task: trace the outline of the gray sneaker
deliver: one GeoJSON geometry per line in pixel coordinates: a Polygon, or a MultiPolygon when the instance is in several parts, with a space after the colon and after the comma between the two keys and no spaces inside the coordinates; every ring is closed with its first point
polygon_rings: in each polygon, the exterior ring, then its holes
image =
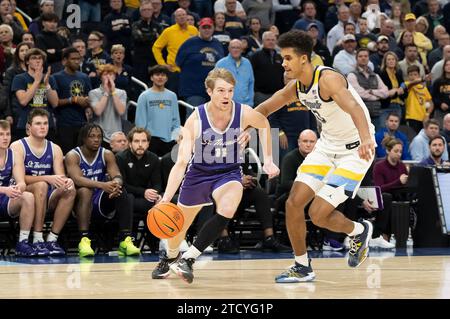
{"type": "Polygon", "coordinates": [[[186,259],[182,257],[179,261],[170,265],[170,269],[183,279],[185,281],[188,283],[192,283],[194,278],[193,271],[193,264],[195,263],[195,259],[191,258],[186,259]]]}
{"type": "Polygon", "coordinates": [[[349,267],[358,267],[362,263],[363,263],[368,256],[369,248],[369,242],[372,237],[373,229],[373,225],[368,221],[360,219],[359,222],[364,226],[364,230],[361,234],[354,236],[350,238],[350,248],[348,262],[349,267]]]}
{"type": "Polygon", "coordinates": [[[177,262],[181,256],[180,252],[177,257],[170,259],[168,258],[166,252],[161,250],[160,255],[160,260],[156,267],[152,272],[152,279],[163,279],[167,278],[170,274],[170,265],[177,262]]]}
{"type": "Polygon", "coordinates": [[[315,274],[311,266],[311,259],[308,260],[308,266],[305,266],[296,262],[293,266],[283,272],[275,278],[275,283],[286,283],[309,282],[315,280],[315,274]]]}

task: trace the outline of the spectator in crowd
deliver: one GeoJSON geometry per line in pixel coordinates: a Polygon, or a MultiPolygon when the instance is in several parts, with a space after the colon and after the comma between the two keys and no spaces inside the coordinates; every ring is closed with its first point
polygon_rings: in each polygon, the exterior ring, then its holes
{"type": "Polygon", "coordinates": [[[313,23],[311,23],[311,24],[307,26],[307,32],[311,37],[313,40],[313,45],[314,43],[313,49],[314,53],[321,58],[321,59],[326,66],[331,66],[332,64],[332,59],[329,51],[327,47],[320,41],[318,39],[319,30],[317,24],[313,23]]]}
{"type": "Polygon", "coordinates": [[[327,37],[327,46],[330,52],[333,52],[333,50],[339,40],[343,38],[344,34],[344,25],[347,21],[348,22],[350,15],[348,6],[342,5],[338,7],[338,16],[339,22],[328,32],[327,37]]]}
{"type": "MultiPolygon", "coordinates": [[[[356,35],[355,23],[354,25],[354,23],[349,21],[349,22],[344,23],[344,36],[348,34],[356,35]]],[[[331,54],[334,58],[337,54],[337,53],[343,49],[342,43],[342,39],[340,39],[336,44],[331,54]]]]}
{"type": "Polygon", "coordinates": [[[153,84],[150,88],[141,94],[138,99],[136,114],[136,126],[144,128],[151,132],[150,151],[160,156],[170,152],[175,143],[180,127],[180,118],[177,97],[175,93],[165,88],[168,78],[169,70],[164,66],[158,65],[151,68],[149,72],[149,76],[153,84]]]}
{"type": "Polygon", "coordinates": [[[163,6],[161,0],[151,0],[151,1],[153,8],[153,20],[160,25],[163,30],[171,25],[171,19],[164,13],[162,11],[163,6]]]}
{"type": "MultiPolygon", "coordinates": [[[[411,143],[410,148],[410,152],[413,160],[417,161],[421,161],[426,158],[430,155],[429,144],[429,140],[439,135],[439,123],[434,119],[430,119],[424,122],[424,127],[414,139],[411,143]]],[[[445,148],[442,158],[447,161],[449,157],[448,158],[448,153],[445,148]]]]}
{"type": "Polygon", "coordinates": [[[426,33],[423,33],[430,39],[434,38],[433,37],[433,29],[438,25],[442,25],[444,21],[444,18],[442,13],[440,4],[438,0],[427,0],[428,9],[428,13],[423,16],[427,21],[430,27],[426,33]]]}
{"type": "MultiPolygon", "coordinates": [[[[402,11],[401,4],[399,3],[394,3],[396,2],[392,3],[392,8],[391,12],[390,19],[393,23],[393,34],[395,38],[398,38],[403,31],[404,31],[404,23],[403,25],[404,18],[404,14],[402,11]]],[[[392,51],[392,46],[391,49],[392,51]]]]}
{"type": "MultiPolygon", "coordinates": [[[[124,63],[126,53],[126,49],[120,44],[114,44],[111,49],[111,56],[113,63],[112,63],[115,67],[117,71],[117,76],[115,82],[117,88],[124,90],[128,92],[131,84],[131,77],[133,72],[133,68],[127,64],[124,63]]],[[[139,64],[138,67],[142,67],[139,64]]]]}
{"type": "Polygon", "coordinates": [[[125,13],[130,17],[132,17],[135,12],[139,8],[140,2],[140,0],[124,0],[124,4],[125,10],[123,9],[121,10],[125,13]]]}
{"type": "Polygon", "coordinates": [[[422,130],[424,121],[428,119],[433,110],[432,98],[428,90],[419,74],[419,67],[415,65],[408,66],[408,81],[404,83],[408,93],[405,104],[406,111],[405,116],[407,125],[413,128],[416,133],[418,133],[422,130]]]}
{"type": "Polygon", "coordinates": [[[127,192],[113,153],[100,145],[104,139],[101,127],[94,123],[87,123],[80,132],[80,146],[69,152],[64,159],[68,173],[77,187],[77,200],[74,208],[80,233],[80,241],[78,247],[80,257],[94,256],[94,251],[91,246],[89,228],[92,218],[109,220],[117,216],[119,227],[119,236],[120,242],[118,251],[121,256],[140,255],[140,249],[134,246],[132,237],[133,214],[131,208],[133,204],[132,199],[127,192]],[[110,180],[106,179],[108,174],[110,180]]]}
{"type": "Polygon", "coordinates": [[[303,11],[303,17],[295,22],[292,28],[301,30],[308,31],[307,27],[312,23],[315,23],[319,31],[318,38],[319,41],[323,41],[325,34],[325,30],[324,26],[322,22],[316,19],[317,11],[315,1],[309,0],[302,3],[303,11]]]}
{"type": "Polygon", "coordinates": [[[229,54],[217,62],[216,67],[219,68],[224,68],[231,72],[236,80],[236,84],[233,97],[233,100],[239,103],[248,105],[254,107],[254,76],[252,66],[249,60],[242,56],[242,44],[241,40],[235,39],[230,42],[228,50],[229,54]]]}
{"type": "Polygon", "coordinates": [[[374,72],[378,74],[382,73],[381,72],[380,68],[385,54],[389,51],[389,40],[387,36],[382,35],[378,37],[377,42],[377,52],[370,54],[369,60],[373,63],[374,67],[374,72]]]}
{"type": "Polygon", "coordinates": [[[42,21],[42,15],[44,14],[55,13],[54,8],[54,1],[52,0],[40,0],[40,7],[39,12],[40,10],[40,16],[32,21],[31,22],[29,26],[29,30],[35,37],[41,32],[43,28],[42,21]]]}
{"type": "Polygon", "coordinates": [[[34,47],[35,43],[35,39],[34,35],[31,32],[27,31],[29,32],[24,32],[22,35],[22,39],[21,37],[22,42],[28,42],[33,44],[34,47]]]}
{"type": "Polygon", "coordinates": [[[443,75],[439,78],[433,83],[433,89],[432,93],[434,109],[434,118],[438,120],[441,125],[443,119],[445,115],[449,113],[450,99],[450,58],[447,58],[443,65],[443,75]]]}
{"type": "Polygon", "coordinates": [[[21,41],[22,34],[24,31],[22,27],[16,17],[14,17],[11,6],[10,0],[4,0],[0,1],[0,24],[4,24],[8,25],[12,28],[13,34],[13,42],[16,44],[20,43],[21,41]]]}
{"type": "MultiPolygon", "coordinates": [[[[394,51],[398,54],[399,59],[402,60],[405,56],[405,54],[406,46],[411,45],[415,45],[414,42],[413,33],[406,30],[402,32],[398,39],[398,50],[394,51]]],[[[420,59],[422,57],[418,56],[419,60],[420,59]]]]}
{"type": "Polygon", "coordinates": [[[14,98],[18,100],[12,103],[19,106],[17,122],[17,137],[21,138],[26,136],[26,126],[28,118],[28,114],[35,108],[45,108],[49,113],[48,118],[49,130],[47,138],[54,141],[55,133],[55,124],[52,109],[58,105],[58,99],[56,83],[54,79],[50,74],[50,68],[44,74],[44,66],[46,59],[46,54],[40,49],[35,48],[28,50],[25,56],[25,63],[27,66],[27,72],[16,75],[13,80],[11,87],[11,92],[14,93],[14,98]]]}
{"type": "Polygon", "coordinates": [[[109,63],[98,68],[98,73],[101,80],[101,84],[98,88],[94,89],[89,92],[89,103],[92,108],[95,115],[94,122],[100,126],[104,132],[102,135],[103,139],[103,147],[108,149],[112,133],[118,131],[122,131],[122,125],[121,116],[125,113],[127,97],[126,91],[116,88],[115,81],[117,74],[117,68],[109,63]]]}
{"type": "MultiPolygon", "coordinates": [[[[227,10],[226,4],[226,0],[216,0],[214,3],[214,12],[216,13],[221,12],[225,13],[227,10]]],[[[242,6],[242,5],[238,0],[236,3],[236,11],[237,15],[243,19],[246,19],[246,13],[242,6]]]]}
{"type": "Polygon", "coordinates": [[[352,34],[348,34],[342,37],[342,42],[343,50],[339,51],[335,57],[333,63],[333,67],[345,75],[349,74],[351,72],[355,69],[357,65],[356,60],[356,48],[357,44],[355,36],[352,34]]]}
{"type": "Polygon", "coordinates": [[[326,15],[324,20],[324,24],[326,32],[328,32],[335,26],[339,23],[338,14],[338,8],[343,5],[345,5],[343,0],[335,0],[334,2],[329,5],[328,6],[326,10],[326,15]]]}
{"type": "Polygon", "coordinates": [[[0,217],[2,220],[14,218],[19,218],[19,236],[15,251],[15,255],[19,257],[35,257],[37,253],[32,244],[30,244],[29,239],[32,225],[35,218],[34,197],[31,193],[26,191],[25,174],[23,164],[9,147],[11,136],[10,123],[5,120],[0,120],[0,159],[3,169],[1,173],[0,188],[0,196],[2,203],[0,210],[0,217]]]}
{"type": "Polygon", "coordinates": [[[381,107],[381,100],[388,97],[388,89],[381,79],[380,76],[371,70],[368,65],[369,59],[369,50],[362,48],[358,49],[356,57],[357,61],[357,68],[348,74],[348,80],[349,82],[360,96],[368,108],[372,122],[375,126],[377,131],[384,123],[380,123],[381,107]]]}
{"type": "MultiPolygon", "coordinates": [[[[358,47],[363,48],[368,48],[369,44],[375,43],[377,41],[377,37],[373,33],[368,30],[367,19],[365,18],[359,18],[358,21],[359,33],[356,33],[355,37],[358,44],[358,47]]],[[[395,39],[392,40],[395,42],[395,39]]]]}
{"type": "Polygon", "coordinates": [[[442,136],[438,135],[429,139],[429,151],[430,155],[426,158],[421,161],[419,165],[428,166],[450,166],[450,164],[448,161],[444,161],[442,157],[443,157],[444,152],[446,149],[446,141],[442,136]]]}
{"type": "Polygon", "coordinates": [[[126,140],[129,146],[122,151],[116,154],[117,164],[120,170],[125,188],[132,198],[133,202],[133,211],[139,215],[141,219],[146,216],[147,213],[161,197],[160,193],[162,191],[160,162],[158,156],[148,150],[151,136],[149,132],[143,128],[135,127],[130,131],[126,140]]]}
{"type": "Polygon", "coordinates": [[[447,151],[450,152],[450,113],[448,113],[444,116],[443,123],[443,129],[441,133],[442,137],[443,136],[447,142],[447,151]]]}
{"type": "MultiPolygon", "coordinates": [[[[389,50],[395,52],[398,56],[399,52],[403,58],[403,50],[400,49],[397,42],[396,38],[394,34],[394,24],[393,20],[389,19],[388,19],[381,23],[380,26],[380,31],[378,35],[378,37],[382,36],[386,36],[388,38],[389,46],[389,50]]],[[[411,44],[412,42],[412,37],[411,39],[411,44]]]]}
{"type": "Polygon", "coordinates": [[[292,27],[300,14],[300,6],[301,0],[273,0],[273,10],[275,14],[275,24],[279,29],[281,33],[289,31],[292,27]]]}
{"type": "MultiPolygon", "coordinates": [[[[183,9],[186,11],[187,15],[190,15],[194,17],[195,24],[196,24],[200,21],[200,17],[197,13],[190,10],[191,4],[191,0],[177,0],[178,4],[178,7],[183,9]]],[[[174,13],[172,13],[171,18],[171,23],[174,24],[176,23],[175,17],[174,13]]]]}
{"type": "Polygon", "coordinates": [[[65,175],[62,151],[58,145],[46,139],[48,131],[49,116],[47,111],[38,108],[33,110],[29,113],[27,124],[28,137],[18,140],[11,144],[11,148],[15,154],[16,161],[22,161],[25,168],[25,182],[27,185],[26,190],[33,194],[35,199],[35,217],[33,225],[33,245],[39,255],[48,255],[52,256],[65,254],[65,252],[57,242],[60,233],[72,211],[76,193],[73,181],[65,175]],[[54,213],[52,226],[46,242],[43,238],[43,228],[47,211],[54,213]]]}
{"type": "Polygon", "coordinates": [[[438,44],[438,41],[441,35],[448,33],[446,29],[443,25],[436,25],[438,26],[434,27],[432,41],[433,45],[433,49],[437,48],[438,44]]]}
{"type": "Polygon", "coordinates": [[[89,34],[87,42],[88,46],[88,51],[86,55],[85,61],[88,63],[92,63],[98,70],[99,66],[112,63],[111,57],[103,49],[104,42],[104,38],[105,38],[103,34],[97,31],[93,31],[89,34]]]}
{"type": "Polygon", "coordinates": [[[111,136],[110,145],[111,151],[115,154],[116,154],[127,149],[128,149],[129,145],[127,137],[124,132],[120,131],[116,132],[114,132],[111,136]]]}
{"type": "Polygon", "coordinates": [[[0,27],[0,79],[2,79],[5,71],[10,67],[13,61],[13,57],[16,46],[12,42],[13,37],[13,33],[12,29],[9,25],[3,24],[0,27]]]}
{"type": "Polygon", "coordinates": [[[131,63],[132,48],[131,25],[132,23],[130,18],[126,14],[122,12],[123,0],[110,0],[111,12],[104,18],[102,23],[104,26],[105,34],[108,40],[107,43],[107,51],[109,52],[114,44],[122,44],[126,49],[125,60],[127,64],[131,63]]]}
{"type": "Polygon", "coordinates": [[[87,61],[86,56],[86,46],[85,42],[81,39],[75,39],[72,43],[72,47],[74,47],[80,54],[81,59],[80,61],[80,65],[78,71],[80,71],[85,74],[91,79],[97,77],[95,65],[92,63],[87,61]]]}
{"type": "Polygon", "coordinates": [[[270,26],[274,24],[275,19],[275,15],[273,9],[273,5],[272,0],[243,0],[242,5],[247,15],[247,19],[249,20],[252,18],[256,17],[260,19],[262,30],[269,30],[270,26]]]}
{"type": "Polygon", "coordinates": [[[399,67],[402,72],[403,78],[406,79],[408,78],[408,68],[413,65],[417,66],[419,69],[419,75],[423,80],[425,77],[425,71],[424,67],[420,61],[418,59],[418,50],[416,45],[412,44],[409,44],[405,46],[405,58],[398,63],[399,67]]]}
{"type": "Polygon", "coordinates": [[[225,0],[226,11],[225,12],[225,31],[229,32],[232,39],[239,39],[247,34],[245,23],[245,15],[244,17],[239,13],[237,9],[237,5],[238,1],[236,0],[225,0]]]}
{"type": "Polygon", "coordinates": [[[58,16],[53,13],[46,13],[41,16],[42,23],[43,29],[36,37],[36,47],[44,51],[47,55],[47,62],[50,67],[52,73],[58,72],[63,69],[62,62],[62,50],[69,46],[68,41],[57,33],[58,16]]]}
{"type": "Polygon", "coordinates": [[[158,64],[167,66],[170,72],[169,79],[167,86],[170,90],[178,94],[178,89],[180,72],[180,68],[175,62],[178,51],[182,44],[189,38],[197,35],[198,31],[196,27],[187,24],[186,15],[186,10],[180,8],[175,11],[176,24],[173,25],[164,30],[154,44],[152,50],[155,58],[158,64]],[[167,50],[167,58],[165,61],[162,53],[163,48],[167,50]]]}
{"type": "Polygon", "coordinates": [[[55,115],[57,123],[57,138],[64,154],[65,154],[77,145],[78,134],[81,128],[86,122],[85,110],[90,107],[88,94],[91,90],[91,84],[87,75],[78,71],[81,59],[81,56],[75,48],[71,47],[64,50],[62,54],[64,69],[53,76],[57,85],[58,101],[58,105],[55,110],[55,115]]]}
{"type": "Polygon", "coordinates": [[[15,127],[17,122],[18,116],[19,111],[21,107],[17,104],[17,99],[14,99],[11,89],[13,80],[16,75],[23,73],[27,71],[27,67],[25,63],[25,57],[28,51],[32,48],[31,44],[26,42],[21,42],[17,47],[14,53],[13,63],[11,67],[6,70],[3,80],[3,85],[0,89],[0,118],[6,119],[10,123],[11,127],[11,132],[14,139],[15,139],[15,127]]]}
{"type": "MultiPolygon", "coordinates": [[[[178,50],[175,62],[181,69],[179,95],[181,99],[194,106],[201,105],[207,101],[208,96],[205,90],[204,82],[208,74],[215,66],[218,60],[224,57],[222,45],[217,39],[213,38],[214,26],[214,21],[210,18],[202,18],[199,24],[199,32],[198,36],[193,37],[185,41],[178,50]]],[[[185,119],[187,119],[192,111],[187,109],[185,119]]]]}
{"type": "Polygon", "coordinates": [[[450,44],[446,45],[443,49],[443,58],[439,61],[436,63],[431,71],[431,75],[432,85],[439,78],[443,76],[444,76],[444,61],[450,59],[450,44]]]}
{"type": "Polygon", "coordinates": [[[391,51],[387,51],[384,56],[381,65],[381,70],[380,77],[383,82],[388,88],[388,98],[381,100],[381,104],[383,111],[380,119],[384,124],[384,122],[388,113],[395,112],[399,115],[399,119],[402,119],[404,112],[404,90],[402,86],[404,82],[403,75],[399,68],[398,63],[398,58],[396,54],[391,51]]]}
{"type": "Polygon", "coordinates": [[[101,22],[101,2],[100,2],[96,0],[78,0],[78,3],[80,7],[81,18],[81,22],[101,22]]]}
{"type": "Polygon", "coordinates": [[[419,55],[420,55],[423,65],[426,66],[427,64],[426,56],[428,52],[432,50],[432,44],[430,39],[426,37],[423,33],[417,32],[415,28],[416,24],[416,17],[413,13],[409,13],[405,15],[405,29],[413,34],[414,44],[417,46],[419,55]]]}
{"type": "Polygon", "coordinates": [[[421,33],[425,35],[427,32],[429,28],[429,26],[428,22],[426,18],[422,16],[421,16],[417,18],[415,27],[415,31],[421,33]]]}
{"type": "Polygon", "coordinates": [[[28,32],[28,25],[24,18],[22,14],[15,9],[17,9],[16,2],[15,0],[10,0],[11,8],[11,13],[14,17],[18,21],[24,32],[28,32]]]}
{"type": "Polygon", "coordinates": [[[429,53],[428,58],[428,63],[431,70],[432,70],[434,66],[439,60],[443,59],[443,49],[446,45],[450,45],[450,36],[447,32],[442,34],[441,33],[437,39],[438,41],[438,47],[429,53]]]}
{"type": "Polygon", "coordinates": [[[134,46],[134,53],[132,57],[134,68],[133,75],[144,82],[148,82],[148,68],[156,64],[156,62],[152,50],[153,45],[162,31],[161,25],[152,18],[154,12],[151,0],[145,0],[141,2],[139,9],[140,15],[140,20],[133,23],[132,28],[132,35],[134,46]]]}
{"type": "Polygon", "coordinates": [[[263,32],[263,49],[257,52],[250,57],[250,62],[251,62],[255,79],[255,93],[254,104],[255,106],[261,103],[270,97],[270,96],[283,87],[284,83],[283,78],[284,70],[282,66],[282,59],[275,49],[277,41],[274,33],[270,31],[263,32]]]}
{"type": "Polygon", "coordinates": [[[246,37],[248,42],[248,48],[249,54],[251,54],[262,48],[262,37],[261,20],[257,17],[253,17],[248,20],[249,29],[249,33],[246,37]]]}
{"type": "Polygon", "coordinates": [[[216,12],[214,16],[214,23],[215,27],[213,35],[213,37],[217,39],[222,44],[224,52],[224,54],[228,54],[228,47],[230,43],[231,39],[230,33],[226,31],[225,30],[225,13],[221,12],[216,12]]]}
{"type": "Polygon", "coordinates": [[[401,141],[403,147],[401,157],[402,160],[411,160],[411,156],[409,153],[409,146],[408,137],[403,133],[399,130],[400,122],[400,118],[399,113],[393,112],[388,114],[385,121],[385,127],[380,129],[376,132],[375,137],[377,145],[376,150],[376,158],[384,158],[386,155],[386,150],[383,141],[386,136],[391,136],[401,141]]]}

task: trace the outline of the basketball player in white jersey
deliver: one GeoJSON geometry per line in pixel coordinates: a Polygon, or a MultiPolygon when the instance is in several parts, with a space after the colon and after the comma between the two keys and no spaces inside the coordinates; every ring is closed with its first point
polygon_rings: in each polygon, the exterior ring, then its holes
{"type": "Polygon", "coordinates": [[[289,237],[295,253],[295,264],[274,279],[278,283],[314,281],[315,275],[306,251],[306,227],[303,208],[312,201],[308,212],[313,223],[318,226],[329,230],[348,234],[352,240],[348,263],[350,267],[358,267],[368,256],[368,244],[372,234],[372,224],[367,221],[353,222],[335,209],[338,205],[354,195],[373,160],[375,147],[374,130],[367,108],[359,96],[343,75],[331,68],[321,66],[315,67],[310,63],[313,45],[312,38],[303,31],[293,30],[280,36],[279,41],[286,76],[295,80],[289,83],[270,98],[258,106],[256,110],[267,116],[284,106],[298,100],[310,109],[322,126],[321,136],[313,150],[298,169],[298,174],[286,203],[286,221],[289,237]]]}

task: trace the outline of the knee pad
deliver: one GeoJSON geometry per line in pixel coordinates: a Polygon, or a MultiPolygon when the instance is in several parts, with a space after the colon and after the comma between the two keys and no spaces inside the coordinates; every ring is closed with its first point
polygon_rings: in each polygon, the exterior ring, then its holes
{"type": "Polygon", "coordinates": [[[336,207],[340,204],[344,202],[348,199],[348,195],[346,195],[345,188],[344,186],[334,187],[326,184],[319,190],[320,191],[316,194],[328,202],[333,206],[336,207]]]}

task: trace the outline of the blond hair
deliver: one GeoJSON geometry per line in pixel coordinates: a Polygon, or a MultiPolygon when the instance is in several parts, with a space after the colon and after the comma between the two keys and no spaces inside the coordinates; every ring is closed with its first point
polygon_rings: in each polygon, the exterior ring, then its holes
{"type": "Polygon", "coordinates": [[[208,75],[205,80],[205,87],[210,89],[213,90],[215,86],[216,80],[221,79],[228,83],[233,85],[233,87],[236,83],[235,79],[231,72],[224,68],[215,68],[208,73],[208,75]]]}
{"type": "Polygon", "coordinates": [[[121,44],[116,44],[112,46],[111,49],[111,54],[112,54],[117,51],[122,51],[124,54],[125,50],[125,49],[123,45],[121,44]]]}

